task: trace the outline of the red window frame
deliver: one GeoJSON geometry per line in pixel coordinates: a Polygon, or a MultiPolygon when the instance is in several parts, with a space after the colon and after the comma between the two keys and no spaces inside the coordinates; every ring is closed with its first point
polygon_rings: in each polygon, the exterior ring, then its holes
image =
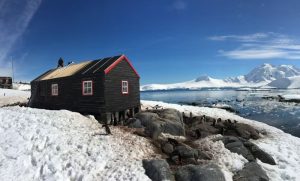
{"type": "Polygon", "coordinates": [[[121,83],[121,92],[124,96],[125,95],[129,94],[129,84],[127,80],[122,80],[121,83]],[[123,91],[124,86],[123,88],[124,85],[123,84],[125,81],[127,84],[127,91],[125,91],[127,92],[123,91]]]}
{"type": "Polygon", "coordinates": [[[58,91],[58,84],[57,83],[53,83],[52,85],[51,83],[51,96],[58,96],[59,92],[58,91]],[[55,95],[54,93],[53,89],[54,90],[53,88],[56,84],[57,88],[57,92],[55,95]]]}
{"type": "Polygon", "coordinates": [[[92,96],[94,91],[93,90],[93,81],[91,80],[84,80],[86,81],[82,81],[82,95],[85,96],[92,96]],[[86,82],[91,82],[91,93],[85,93],[84,91],[84,87],[85,89],[84,84],[86,82]]]}

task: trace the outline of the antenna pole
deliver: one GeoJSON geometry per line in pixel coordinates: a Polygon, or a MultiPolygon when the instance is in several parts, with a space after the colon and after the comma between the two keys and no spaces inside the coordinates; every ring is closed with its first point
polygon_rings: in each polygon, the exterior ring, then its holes
{"type": "Polygon", "coordinates": [[[14,68],[13,59],[11,55],[11,59],[12,69],[12,82],[14,82],[14,68]]]}

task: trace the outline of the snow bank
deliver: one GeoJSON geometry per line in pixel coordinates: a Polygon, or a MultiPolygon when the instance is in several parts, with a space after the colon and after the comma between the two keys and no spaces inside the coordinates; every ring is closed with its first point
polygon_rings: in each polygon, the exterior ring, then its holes
{"type": "Polygon", "coordinates": [[[11,104],[19,102],[27,102],[29,97],[30,97],[30,91],[24,91],[8,89],[0,89],[0,107],[4,106],[5,105],[11,104]]]}
{"type": "Polygon", "coordinates": [[[144,173],[141,160],[156,156],[153,150],[155,150],[147,139],[134,135],[119,128],[111,127],[113,135],[107,136],[103,134],[104,130],[101,126],[95,119],[85,117],[80,114],[63,110],[59,111],[52,111],[28,108],[16,107],[0,108],[0,180],[150,180],[144,173]]]}
{"type": "Polygon", "coordinates": [[[20,83],[13,83],[13,89],[18,90],[24,90],[28,91],[31,90],[31,85],[30,84],[20,83]]]}
{"type": "Polygon", "coordinates": [[[287,95],[282,95],[282,99],[283,98],[286,100],[300,100],[300,95],[298,94],[285,94],[287,95]]]}
{"type": "MultiPolygon", "coordinates": [[[[300,180],[300,138],[295,137],[280,130],[276,128],[263,123],[243,118],[239,116],[221,109],[213,108],[202,107],[188,106],[183,106],[176,104],[170,104],[161,102],[151,101],[142,101],[142,108],[151,107],[159,105],[165,108],[173,108],[186,113],[187,116],[191,112],[195,115],[204,115],[225,119],[229,119],[248,124],[263,132],[267,134],[262,136],[262,138],[258,140],[250,140],[259,146],[263,150],[270,154],[276,161],[277,165],[270,165],[258,162],[266,171],[268,175],[272,181],[278,181],[287,180],[296,181],[300,180]]],[[[227,174],[226,178],[229,179],[228,174],[238,168],[240,166],[232,167],[232,162],[237,162],[239,166],[243,162],[242,158],[239,162],[238,157],[234,157],[230,154],[231,155],[224,155],[220,153],[218,157],[225,157],[224,159],[228,158],[230,163],[225,165],[218,162],[219,164],[227,174]]],[[[220,145],[216,148],[220,148],[220,152],[223,152],[220,145]]]]}

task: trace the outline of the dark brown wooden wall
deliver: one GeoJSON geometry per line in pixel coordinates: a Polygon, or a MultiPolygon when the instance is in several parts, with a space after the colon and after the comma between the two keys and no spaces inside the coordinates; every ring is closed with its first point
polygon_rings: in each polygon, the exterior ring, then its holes
{"type": "Polygon", "coordinates": [[[107,74],[105,76],[105,96],[106,108],[107,112],[112,112],[123,111],[127,109],[135,107],[140,105],[140,91],[139,78],[135,73],[128,63],[124,60],[123,60],[114,68],[107,74]],[[122,80],[126,81],[127,80],[128,81],[129,89],[129,94],[124,94],[123,96],[121,89],[122,85],[122,80]]]}
{"type": "Polygon", "coordinates": [[[101,112],[105,112],[104,91],[104,75],[98,74],[93,74],[93,75],[81,77],[82,76],[76,76],[47,80],[36,82],[32,82],[33,89],[32,90],[32,107],[51,109],[65,109],[85,113],[96,114],[100,114],[101,112]],[[82,96],[82,80],[93,80],[93,95],[87,96],[82,96]],[[58,84],[58,96],[51,96],[51,85],[56,83],[58,84]],[[43,94],[41,88],[46,90],[45,94],[43,94]],[[35,88],[37,83],[39,85],[35,88]]]}

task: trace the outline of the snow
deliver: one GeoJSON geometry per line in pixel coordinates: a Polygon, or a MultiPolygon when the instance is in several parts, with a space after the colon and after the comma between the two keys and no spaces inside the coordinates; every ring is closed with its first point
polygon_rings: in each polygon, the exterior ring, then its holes
{"type": "MultiPolygon", "coordinates": [[[[184,106],[176,104],[171,104],[162,102],[150,101],[142,101],[142,108],[151,107],[157,105],[159,105],[165,108],[173,108],[185,113],[188,114],[191,112],[195,115],[205,115],[218,118],[236,120],[241,123],[245,123],[250,125],[254,127],[261,132],[266,133],[266,135],[262,135],[261,134],[262,138],[255,140],[250,140],[259,146],[263,150],[270,154],[276,161],[277,165],[270,165],[263,163],[258,160],[258,162],[263,168],[265,170],[272,181],[280,181],[285,180],[296,181],[300,180],[300,138],[295,137],[267,124],[243,118],[239,116],[221,109],[213,108],[202,107],[188,106],[184,106]]],[[[217,158],[223,158],[223,160],[227,160],[228,163],[222,164],[223,161],[216,160],[222,168],[226,176],[227,180],[231,180],[230,175],[234,170],[239,169],[244,162],[243,158],[240,158],[231,154],[223,154],[225,152],[221,145],[212,150],[220,149],[219,154],[216,150],[214,155],[218,155],[217,158]]],[[[221,144],[220,142],[215,144],[221,144]]]]}
{"type": "Polygon", "coordinates": [[[27,102],[29,97],[30,97],[30,91],[24,91],[9,89],[0,89],[0,107],[10,104],[13,104],[19,102],[27,102]]]}
{"type": "Polygon", "coordinates": [[[217,79],[207,76],[208,75],[201,76],[193,80],[185,82],[169,84],[150,84],[141,86],[140,90],[144,91],[159,90],[182,89],[189,89],[191,90],[207,88],[257,88],[262,87],[269,88],[267,87],[274,88],[300,88],[300,73],[300,69],[290,65],[286,65],[274,66],[270,64],[264,64],[255,68],[247,74],[243,76],[231,77],[223,79],[217,79]],[[287,84],[286,80],[291,80],[291,84],[287,84]],[[299,78],[291,78],[299,76],[299,78]]]}
{"type": "Polygon", "coordinates": [[[300,100],[300,94],[285,94],[287,95],[282,95],[282,97],[286,100],[300,100]]]}
{"type": "Polygon", "coordinates": [[[300,76],[295,76],[293,77],[283,78],[275,80],[269,83],[267,86],[275,88],[284,88],[295,89],[300,88],[300,76]]]}
{"type": "Polygon", "coordinates": [[[6,107],[0,109],[0,180],[149,180],[142,166],[142,159],[146,159],[158,157],[154,151],[155,150],[149,140],[131,133],[115,127],[110,127],[113,135],[105,136],[103,127],[92,117],[85,117],[80,114],[64,110],[56,111],[19,107],[6,107]]]}
{"type": "Polygon", "coordinates": [[[18,90],[22,90],[26,91],[31,90],[31,85],[30,84],[22,83],[13,83],[13,89],[18,90]]]}

